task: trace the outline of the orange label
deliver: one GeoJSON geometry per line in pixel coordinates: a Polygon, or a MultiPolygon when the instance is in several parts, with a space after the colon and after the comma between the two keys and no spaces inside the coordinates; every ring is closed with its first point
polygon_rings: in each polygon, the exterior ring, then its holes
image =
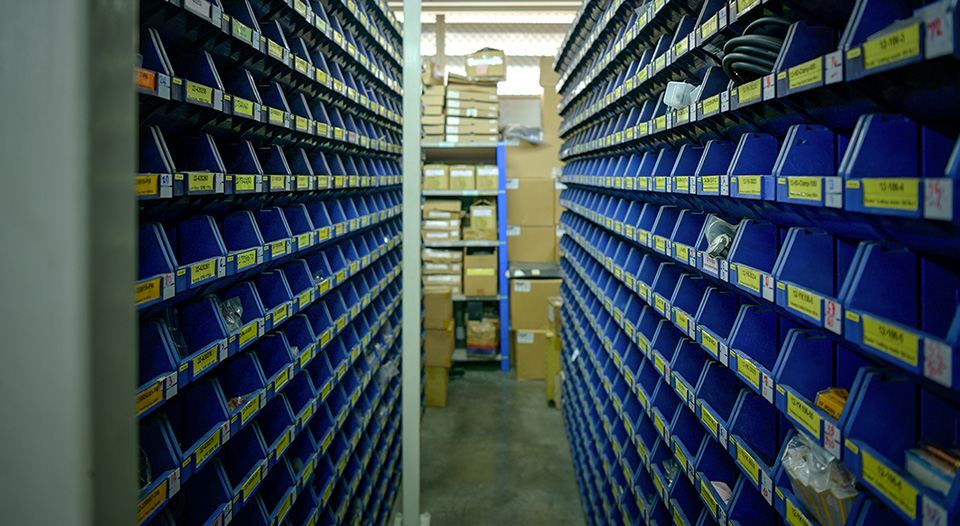
{"type": "Polygon", "coordinates": [[[136,68],[136,83],[137,87],[148,90],[155,91],[156,89],[156,73],[139,68],[136,68]]]}

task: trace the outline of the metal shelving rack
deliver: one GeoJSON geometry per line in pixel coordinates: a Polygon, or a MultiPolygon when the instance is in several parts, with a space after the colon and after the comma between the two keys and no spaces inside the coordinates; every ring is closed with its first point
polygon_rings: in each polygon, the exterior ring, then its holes
{"type": "Polygon", "coordinates": [[[135,298],[140,315],[140,373],[136,412],[140,426],[141,480],[137,525],[204,524],[385,524],[400,481],[400,378],[387,372],[399,361],[401,330],[401,215],[402,31],[384,2],[277,0],[142,0],[137,85],[140,109],[140,169],[136,177],[140,230],[140,262],[135,298]]]}
{"type": "Polygon", "coordinates": [[[880,0],[841,4],[809,1],[802,12],[780,0],[612,2],[606,4],[595,27],[576,29],[558,56],[563,170],[562,225],[564,413],[588,521],[592,524],[817,524],[780,461],[790,438],[799,433],[818,444],[857,477],[859,494],[845,524],[959,524],[960,510],[956,479],[943,494],[910,476],[904,454],[924,440],[952,448],[957,435],[937,433],[935,425],[956,427],[960,414],[956,361],[960,352],[957,256],[960,240],[956,196],[960,181],[960,145],[955,120],[960,116],[955,4],[931,1],[917,11],[880,0]],[[752,22],[777,15],[791,23],[772,73],[742,85],[728,80],[715,56],[752,22]],[[701,97],[688,107],[669,108],[661,98],[668,81],[693,80],[702,84],[701,97]],[[717,217],[738,224],[724,257],[712,257],[707,223],[717,217]],[[850,392],[840,410],[828,411],[816,403],[819,392],[839,386],[850,392]],[[727,500],[717,492],[715,482],[727,483],[732,493],[727,500]]]}
{"type": "MultiPolygon", "coordinates": [[[[501,370],[505,372],[510,370],[509,343],[509,319],[508,268],[506,210],[506,148],[503,140],[495,144],[466,145],[447,142],[422,144],[428,162],[454,162],[461,163],[494,162],[498,167],[498,190],[494,191],[461,190],[423,190],[422,194],[424,198],[437,197],[467,197],[496,196],[498,220],[498,240],[451,241],[447,242],[423,242],[423,246],[435,248],[478,247],[496,247],[498,256],[498,287],[500,292],[498,296],[476,297],[455,296],[453,301],[494,301],[498,303],[500,331],[500,354],[499,358],[501,370]]],[[[455,360],[466,361],[466,354],[455,353],[455,360]]]]}

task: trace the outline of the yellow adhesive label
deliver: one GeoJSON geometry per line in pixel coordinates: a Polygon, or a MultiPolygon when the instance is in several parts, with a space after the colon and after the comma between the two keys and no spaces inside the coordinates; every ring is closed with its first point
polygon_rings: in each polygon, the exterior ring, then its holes
{"type": "Polygon", "coordinates": [[[276,376],[276,378],[273,383],[275,392],[281,390],[286,384],[289,380],[289,369],[285,368],[276,376]]]}
{"type": "Polygon", "coordinates": [[[659,495],[664,496],[665,492],[663,484],[660,479],[658,475],[654,475],[653,479],[658,491],[659,495]]]}
{"type": "Polygon", "coordinates": [[[257,250],[256,249],[244,252],[237,255],[237,271],[256,265],[257,261],[257,250]]]}
{"type": "MultiPolygon", "coordinates": [[[[307,233],[298,235],[297,237],[298,247],[301,249],[310,246],[312,243],[312,231],[307,233]]],[[[307,176],[300,176],[305,178],[307,176]]]]}
{"type": "Polygon", "coordinates": [[[846,311],[844,315],[846,318],[856,323],[860,323],[860,318],[859,314],[856,313],[851,311],[846,311]]]}
{"type": "Polygon", "coordinates": [[[655,126],[657,130],[661,130],[665,128],[666,126],[666,117],[665,115],[663,116],[657,117],[654,122],[655,122],[655,126]]]}
{"type": "Polygon", "coordinates": [[[270,190],[286,190],[287,176],[281,175],[270,175],[270,190]]]}
{"type": "Polygon", "coordinates": [[[686,192],[689,192],[689,177],[683,176],[676,178],[676,185],[675,190],[686,192]]]}
{"type": "Polygon", "coordinates": [[[195,459],[196,467],[200,467],[207,458],[221,446],[221,434],[219,428],[215,433],[199,446],[195,453],[195,459]]]}
{"type": "Polygon", "coordinates": [[[252,493],[257,487],[261,481],[261,469],[257,467],[257,469],[247,480],[242,487],[242,491],[243,499],[246,500],[250,497],[252,493]]]}
{"type": "Polygon", "coordinates": [[[288,315],[288,305],[284,304],[276,309],[273,313],[272,318],[274,325],[285,319],[288,315]]]}
{"type": "Polygon", "coordinates": [[[267,39],[268,49],[267,47],[268,54],[275,57],[279,59],[283,59],[284,53],[284,49],[282,46],[270,39],[267,39]]]}
{"type": "Polygon", "coordinates": [[[683,261],[689,261],[689,254],[690,248],[685,245],[674,243],[673,247],[675,253],[675,257],[683,261]]]}
{"type": "Polygon", "coordinates": [[[216,363],[217,363],[218,353],[219,347],[215,345],[192,360],[194,377],[195,376],[201,373],[216,363]]]}
{"type": "Polygon", "coordinates": [[[187,99],[208,104],[212,104],[213,102],[214,89],[210,87],[188,81],[186,81],[186,95],[187,99]]]}
{"type": "Polygon", "coordinates": [[[708,175],[700,178],[700,184],[703,185],[703,192],[720,192],[720,175],[708,175]]]}
{"type": "Polygon", "coordinates": [[[285,119],[284,117],[285,113],[281,110],[277,109],[270,107],[272,108],[268,108],[268,114],[269,122],[276,124],[284,124],[285,119]]]}
{"type": "Polygon", "coordinates": [[[868,316],[863,315],[863,343],[911,366],[916,367],[918,363],[918,355],[919,337],[912,333],[897,328],[868,316]]]}
{"type": "Polygon", "coordinates": [[[285,255],[287,242],[286,240],[279,240],[270,244],[271,256],[274,258],[285,255]]]}
{"type": "Polygon", "coordinates": [[[686,526],[680,514],[679,507],[673,507],[673,521],[676,526],[686,526]]]}
{"type": "Polygon", "coordinates": [[[705,481],[702,478],[700,481],[700,493],[703,500],[707,506],[712,515],[716,518],[717,512],[717,502],[705,481]]]}
{"type": "Polygon", "coordinates": [[[307,349],[301,355],[299,359],[300,368],[303,369],[307,366],[309,362],[313,357],[312,347],[307,349]]]}
{"type": "Polygon", "coordinates": [[[701,340],[702,346],[706,348],[714,357],[718,356],[718,351],[719,343],[717,339],[710,334],[706,332],[701,330],[701,340]]]}
{"type": "Polygon", "coordinates": [[[289,447],[291,440],[292,431],[284,434],[282,438],[279,441],[276,450],[276,457],[280,457],[285,451],[289,447]]]}
{"type": "Polygon", "coordinates": [[[195,264],[190,267],[191,271],[191,285],[216,276],[217,270],[217,260],[215,259],[195,264]]]}
{"type": "Polygon", "coordinates": [[[737,13],[741,13],[754,6],[754,5],[759,3],[759,0],[737,0],[737,13]]]}
{"type": "Polygon", "coordinates": [[[666,308],[665,301],[659,296],[655,296],[655,309],[659,312],[664,313],[666,312],[666,308]]]}
{"type": "Polygon", "coordinates": [[[143,499],[139,502],[137,508],[138,520],[138,524],[141,524],[166,501],[168,485],[167,481],[163,481],[159,486],[152,491],[143,499]]]}
{"type": "Polygon", "coordinates": [[[701,110],[704,115],[713,113],[719,111],[720,107],[720,96],[716,95],[709,98],[702,103],[702,110],[701,110]]]}
{"type": "Polygon", "coordinates": [[[701,406],[700,409],[700,417],[702,422],[703,422],[714,437],[718,437],[719,433],[718,428],[719,428],[719,424],[710,411],[705,408],[701,406]]]}
{"type": "Polygon", "coordinates": [[[655,426],[663,437],[666,437],[667,435],[665,424],[658,413],[654,412],[654,422],[655,426]]]}
{"type": "Polygon", "coordinates": [[[806,517],[803,513],[794,506],[791,500],[787,499],[786,502],[786,522],[791,526],[812,526],[811,522],[806,517]]]}
{"type": "Polygon", "coordinates": [[[894,503],[895,506],[912,519],[916,518],[916,510],[918,494],[917,489],[899,475],[896,471],[882,463],[868,452],[862,451],[862,466],[863,478],[894,503]]]}
{"type": "Polygon", "coordinates": [[[680,56],[688,51],[688,38],[682,38],[674,47],[674,56],[680,56]]]}
{"type": "Polygon", "coordinates": [[[238,97],[234,97],[234,103],[233,105],[235,113],[251,117],[253,116],[254,104],[253,102],[238,97]]]}
{"type": "Polygon", "coordinates": [[[715,15],[709,19],[702,24],[700,31],[701,38],[706,38],[716,32],[718,27],[717,16],[715,15]]]}
{"type": "Polygon", "coordinates": [[[758,293],[760,292],[761,274],[753,269],[750,269],[742,265],[737,265],[737,280],[738,284],[743,286],[758,293]]]}
{"type": "Polygon", "coordinates": [[[863,188],[863,205],[876,208],[912,211],[919,209],[919,183],[918,179],[894,178],[862,178],[863,188]]]}
{"type": "Polygon", "coordinates": [[[654,186],[656,190],[665,190],[666,188],[666,177],[655,177],[654,180],[654,186]]]}
{"type": "Polygon", "coordinates": [[[737,450],[736,461],[750,477],[755,485],[759,483],[759,466],[750,454],[743,448],[741,444],[737,442],[736,445],[737,450]]]}
{"type": "Polygon", "coordinates": [[[309,124],[307,119],[296,114],[295,119],[295,125],[297,129],[303,131],[307,131],[309,127],[309,124]]]}
{"type": "Polygon", "coordinates": [[[788,415],[794,419],[810,432],[813,436],[819,440],[820,436],[821,418],[815,411],[802,400],[801,400],[788,391],[787,396],[788,415]]]}
{"type": "Polygon", "coordinates": [[[689,330],[689,319],[681,310],[676,310],[674,316],[675,322],[686,334],[689,330]]]}
{"type": "Polygon", "coordinates": [[[750,361],[743,356],[737,355],[738,361],[738,372],[750,382],[755,388],[760,389],[760,379],[761,375],[759,369],[750,361]]]}
{"type": "Polygon", "coordinates": [[[161,298],[162,288],[161,284],[162,278],[156,278],[151,280],[136,284],[135,289],[135,300],[137,305],[138,305],[161,298]]]}
{"type": "Polygon", "coordinates": [[[161,380],[142,392],[138,393],[136,400],[137,406],[137,414],[138,416],[162,401],[164,397],[163,381],[161,380]]]}
{"type": "Polygon", "coordinates": [[[663,376],[665,373],[665,363],[658,353],[654,353],[654,364],[657,371],[663,376]]]}
{"type": "Polygon", "coordinates": [[[260,408],[260,396],[254,396],[247,402],[241,410],[241,425],[246,425],[250,420],[257,412],[260,408]]]}
{"type": "Polygon", "coordinates": [[[811,84],[817,83],[822,81],[822,57],[816,58],[793,67],[788,70],[789,88],[793,89],[811,84]]]}
{"type": "Polygon", "coordinates": [[[251,191],[256,189],[256,176],[252,175],[235,175],[235,189],[238,191],[251,191]]]}
{"type": "Polygon", "coordinates": [[[298,301],[298,305],[299,309],[302,309],[308,304],[312,301],[312,290],[308,290],[300,295],[299,294],[298,301]]]}
{"type": "Polygon", "coordinates": [[[757,79],[757,80],[741,85],[737,89],[738,100],[740,104],[755,100],[759,100],[762,93],[762,79],[757,79]]]}
{"type": "Polygon", "coordinates": [[[654,239],[655,241],[655,247],[658,252],[666,252],[666,245],[667,241],[663,238],[656,235],[654,239]]]}
{"type": "Polygon", "coordinates": [[[135,182],[136,196],[152,195],[159,195],[159,175],[144,175],[142,176],[137,176],[135,182]]]}
{"type": "Polygon", "coordinates": [[[295,69],[302,73],[307,74],[308,70],[308,63],[303,59],[295,55],[294,60],[294,65],[295,69]]]}
{"type": "Polygon", "coordinates": [[[188,188],[190,192],[209,191],[215,190],[216,175],[212,173],[190,173],[189,175],[188,188]]]}
{"type": "Polygon", "coordinates": [[[648,400],[646,396],[641,389],[638,388],[636,391],[637,396],[642,406],[645,408],[649,406],[648,400]]]}
{"type": "Polygon", "coordinates": [[[681,448],[678,442],[674,447],[674,453],[677,460],[680,465],[682,470],[685,472],[687,471],[688,461],[686,457],[681,448]]]}
{"type": "Polygon", "coordinates": [[[686,123],[689,119],[689,107],[685,107],[676,111],[676,123],[686,123]]]}
{"type": "Polygon", "coordinates": [[[689,399],[689,391],[684,383],[679,380],[680,379],[674,378],[675,389],[682,400],[686,403],[689,399]]]}
{"type": "Polygon", "coordinates": [[[817,295],[796,287],[787,285],[787,292],[788,306],[805,314],[818,321],[820,320],[821,312],[821,298],[817,295]]]}
{"type": "Polygon", "coordinates": [[[867,70],[917,56],[920,51],[919,46],[920,26],[914,25],[886,36],[863,43],[864,66],[867,70]]]}
{"type": "Polygon", "coordinates": [[[755,195],[757,196],[761,195],[761,176],[738,176],[738,193],[746,195],[755,195]]]}

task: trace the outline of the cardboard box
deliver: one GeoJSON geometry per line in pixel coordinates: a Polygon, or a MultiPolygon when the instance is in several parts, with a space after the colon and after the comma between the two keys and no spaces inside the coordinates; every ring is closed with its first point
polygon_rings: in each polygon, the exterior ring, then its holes
{"type": "Polygon", "coordinates": [[[547,298],[547,314],[549,329],[556,334],[561,334],[562,328],[562,311],[563,301],[560,296],[552,296],[547,298]]]}
{"type": "Polygon", "coordinates": [[[458,230],[462,227],[460,218],[456,219],[424,219],[422,222],[422,228],[428,230],[458,230]]]}
{"type": "Polygon", "coordinates": [[[498,112],[499,108],[498,103],[480,102],[471,100],[447,99],[446,106],[449,109],[474,109],[479,112],[498,112]]]}
{"type": "Polygon", "coordinates": [[[464,294],[468,296],[493,296],[498,294],[498,258],[496,253],[489,255],[465,255],[464,259],[463,268],[464,277],[463,282],[464,294]]]}
{"type": "Polygon", "coordinates": [[[475,87],[467,89],[451,89],[446,92],[446,100],[462,100],[489,103],[499,103],[499,97],[495,86],[490,88],[484,87],[475,87]]]}
{"type": "Polygon", "coordinates": [[[429,367],[450,367],[451,363],[451,359],[455,344],[454,335],[454,330],[452,324],[448,327],[443,329],[426,329],[424,332],[424,355],[425,365],[429,367]]]}
{"type": "Polygon", "coordinates": [[[431,199],[425,201],[422,207],[422,215],[424,219],[453,219],[462,217],[462,206],[460,201],[450,200],[443,200],[431,199]]]}
{"type": "Polygon", "coordinates": [[[445,95],[441,94],[432,95],[424,94],[421,98],[421,104],[425,106],[438,106],[443,107],[446,99],[445,95]]]}
{"type": "Polygon", "coordinates": [[[511,327],[516,330],[540,330],[547,331],[550,327],[548,316],[548,298],[558,296],[562,279],[534,279],[528,280],[512,279],[510,287],[510,312],[511,327]]]}
{"type": "Polygon", "coordinates": [[[560,74],[554,70],[553,65],[554,57],[548,56],[540,57],[540,85],[546,88],[550,88],[555,90],[556,86],[559,82],[560,74]]]}
{"type": "Polygon", "coordinates": [[[426,116],[441,116],[444,114],[444,110],[443,106],[430,105],[432,106],[425,106],[422,113],[426,116]]]}
{"type": "Polygon", "coordinates": [[[498,80],[494,79],[469,78],[471,77],[451,73],[448,75],[447,90],[464,90],[483,91],[492,89],[497,90],[498,80]]]}
{"type": "Polygon", "coordinates": [[[516,330],[515,335],[516,369],[518,380],[544,380],[546,375],[547,330],[516,330]]]}
{"type": "Polygon", "coordinates": [[[555,392],[555,382],[557,377],[561,370],[561,342],[559,336],[550,330],[547,334],[545,369],[545,374],[546,386],[545,395],[548,402],[552,401],[556,403],[555,392]]]}
{"type": "Polygon", "coordinates": [[[444,139],[448,142],[459,143],[485,143],[494,144],[498,142],[498,135],[489,135],[467,134],[465,135],[446,135],[444,139]]]}
{"type": "Polygon", "coordinates": [[[499,322],[497,318],[484,318],[480,320],[467,320],[467,350],[468,356],[492,356],[498,354],[499,342],[499,322]]]}
{"type": "Polygon", "coordinates": [[[495,165],[480,165],[476,167],[476,186],[478,190],[497,190],[499,187],[499,168],[495,165]]]}
{"type": "Polygon", "coordinates": [[[450,181],[450,188],[454,190],[468,190],[475,189],[476,185],[475,180],[475,165],[452,165],[449,167],[450,181]]]}
{"type": "Polygon", "coordinates": [[[425,143],[434,143],[443,142],[445,139],[445,135],[429,135],[425,134],[421,140],[425,143]]]}
{"type": "Polygon", "coordinates": [[[422,66],[422,83],[428,86],[442,86],[444,83],[444,69],[432,60],[428,59],[424,59],[422,66]]]}
{"type": "Polygon", "coordinates": [[[447,405],[448,385],[449,379],[448,368],[444,367],[435,367],[429,366],[425,368],[425,384],[424,388],[425,398],[425,405],[428,407],[444,407],[447,405]]]}
{"type": "Polygon", "coordinates": [[[437,164],[431,164],[429,165],[425,165],[423,171],[423,189],[449,189],[449,171],[447,165],[437,164]]]}
{"type": "Polygon", "coordinates": [[[489,199],[479,199],[472,204],[469,209],[470,213],[470,228],[477,230],[486,230],[496,232],[498,228],[497,217],[497,210],[495,202],[489,199]]]}
{"type": "Polygon", "coordinates": [[[506,58],[503,51],[490,48],[484,48],[474,53],[466,55],[466,75],[469,77],[485,77],[501,79],[505,77],[506,71],[506,58]]]}
{"type": "Polygon", "coordinates": [[[424,275],[437,274],[459,274],[463,270],[462,263],[456,262],[424,262],[422,266],[422,272],[424,275]]]}
{"type": "Polygon", "coordinates": [[[430,275],[422,275],[422,282],[425,287],[443,287],[449,290],[452,294],[457,295],[462,294],[462,278],[460,274],[434,274],[430,275]]]}
{"type": "Polygon", "coordinates": [[[466,241],[474,240],[485,240],[489,241],[498,239],[498,234],[496,230],[481,230],[470,227],[465,227],[462,231],[462,239],[466,241]]]}
{"type": "Polygon", "coordinates": [[[555,261],[557,240],[554,226],[515,226],[509,225],[507,229],[508,255],[509,261],[524,262],[546,262],[555,261]]]}
{"type": "Polygon", "coordinates": [[[460,232],[456,230],[431,230],[421,229],[421,236],[423,241],[432,242],[457,241],[461,240],[460,232]]]}
{"type": "Polygon", "coordinates": [[[424,125],[423,130],[424,136],[441,135],[445,134],[445,126],[429,125],[424,125]]]}
{"type": "MultiPolygon", "coordinates": [[[[549,130],[544,127],[545,140],[543,144],[536,145],[523,141],[516,145],[507,146],[507,173],[512,177],[528,179],[547,179],[552,178],[552,168],[563,165],[558,159],[560,142],[558,138],[552,137],[549,130]]],[[[554,128],[553,135],[557,132],[554,128]]]]}
{"type": "Polygon", "coordinates": [[[441,287],[426,287],[423,291],[424,325],[424,329],[453,329],[454,322],[453,317],[453,306],[452,295],[449,289],[441,287]]]}
{"type": "Polygon", "coordinates": [[[487,119],[499,119],[499,109],[493,110],[485,110],[481,111],[476,108],[447,108],[446,113],[447,116],[469,117],[487,119]]]}
{"type": "Polygon", "coordinates": [[[555,224],[555,213],[554,208],[555,196],[554,181],[550,179],[519,179],[509,178],[507,182],[507,225],[526,226],[546,226],[555,224]]]}
{"type": "Polygon", "coordinates": [[[422,125],[427,126],[441,126],[445,125],[446,119],[446,115],[424,115],[421,119],[422,125]]]}
{"type": "Polygon", "coordinates": [[[463,251],[460,249],[456,249],[450,250],[444,249],[422,248],[422,257],[423,261],[438,262],[449,262],[453,261],[460,262],[463,260],[463,251]]]}
{"type": "Polygon", "coordinates": [[[436,95],[444,96],[446,92],[446,86],[441,84],[442,85],[428,85],[423,88],[423,95],[428,96],[438,96],[436,95]]]}

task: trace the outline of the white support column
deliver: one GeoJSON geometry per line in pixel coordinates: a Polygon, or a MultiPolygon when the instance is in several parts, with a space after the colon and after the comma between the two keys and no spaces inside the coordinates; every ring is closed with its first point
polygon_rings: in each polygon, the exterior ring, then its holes
{"type": "Polygon", "coordinates": [[[420,220],[421,140],[421,4],[420,0],[405,0],[403,4],[404,16],[403,57],[403,143],[402,230],[403,239],[402,252],[403,267],[402,310],[402,498],[403,522],[404,526],[420,526],[420,448],[421,384],[421,281],[420,220]]]}

